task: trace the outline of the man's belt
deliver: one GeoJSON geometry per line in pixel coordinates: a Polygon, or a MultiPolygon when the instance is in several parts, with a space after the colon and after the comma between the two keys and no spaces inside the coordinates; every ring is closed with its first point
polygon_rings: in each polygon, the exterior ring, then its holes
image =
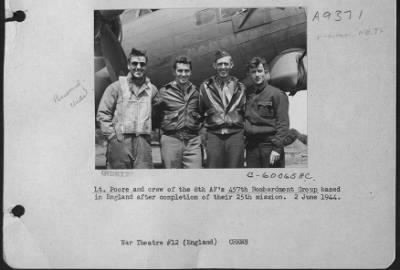
{"type": "Polygon", "coordinates": [[[194,131],[187,129],[181,129],[179,130],[164,130],[163,133],[165,135],[175,137],[182,140],[185,140],[193,138],[200,135],[198,131],[194,131]]]}

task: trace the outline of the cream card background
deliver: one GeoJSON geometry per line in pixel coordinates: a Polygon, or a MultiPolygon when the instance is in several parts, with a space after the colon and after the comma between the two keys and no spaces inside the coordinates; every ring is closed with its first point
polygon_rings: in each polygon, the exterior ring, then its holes
{"type": "MultiPolygon", "coordinates": [[[[113,1],[9,0],[9,9],[26,11],[27,18],[23,23],[7,23],[5,66],[4,105],[4,217],[3,228],[5,261],[14,267],[146,268],[194,267],[301,268],[366,268],[387,267],[394,260],[395,244],[395,30],[395,1],[200,1],[113,1]],[[306,6],[308,19],[308,113],[309,157],[307,170],[317,180],[312,185],[342,186],[341,201],[274,201],[263,203],[256,201],[190,201],[186,202],[132,201],[93,201],[93,186],[167,186],[258,185],[275,186],[283,183],[277,180],[247,179],[245,170],[198,170],[182,171],[168,170],[136,171],[129,177],[106,177],[94,170],[93,9],[149,7],[219,7],[238,6],[306,6]],[[196,248],[178,247],[125,247],[120,245],[120,239],[205,239],[214,237],[220,242],[217,246],[196,248]],[[315,12],[363,9],[363,19],[344,22],[312,21],[315,12]],[[73,108],[66,102],[53,102],[54,95],[63,93],[75,85],[78,80],[88,92],[87,98],[73,108]],[[384,31],[376,35],[328,38],[327,34],[354,33],[376,26],[384,31]],[[17,204],[23,205],[27,212],[20,218],[13,217],[9,211],[17,204]],[[249,238],[248,246],[228,246],[229,238],[249,238]]],[[[310,184],[299,181],[298,186],[310,184]]]]}

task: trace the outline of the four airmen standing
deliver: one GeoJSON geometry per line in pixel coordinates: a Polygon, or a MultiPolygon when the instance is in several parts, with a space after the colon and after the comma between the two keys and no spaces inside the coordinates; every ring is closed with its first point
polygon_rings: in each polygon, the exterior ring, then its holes
{"type": "Polygon", "coordinates": [[[108,138],[107,159],[108,168],[115,169],[152,168],[151,139],[152,119],[158,119],[161,129],[160,145],[162,162],[166,168],[202,168],[202,141],[199,134],[203,124],[206,131],[206,156],[208,168],[243,168],[245,155],[248,168],[285,167],[283,142],[289,131],[288,98],[284,92],[268,84],[269,76],[269,69],[265,59],[258,57],[253,58],[248,65],[247,70],[252,83],[248,89],[236,78],[230,75],[234,63],[231,55],[223,50],[217,51],[213,65],[216,74],[205,80],[198,89],[190,81],[192,70],[192,62],[187,56],[178,56],[173,63],[174,80],[168,83],[158,91],[145,75],[147,55],[133,48],[128,58],[129,75],[121,77],[107,88],[101,100],[96,118],[104,135],[108,138]]]}

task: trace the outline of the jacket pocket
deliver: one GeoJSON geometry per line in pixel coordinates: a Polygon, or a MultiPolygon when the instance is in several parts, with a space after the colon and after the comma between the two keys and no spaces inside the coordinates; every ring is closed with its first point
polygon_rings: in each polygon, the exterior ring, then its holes
{"type": "Polygon", "coordinates": [[[230,112],[226,117],[226,119],[225,119],[228,125],[228,126],[232,126],[243,127],[244,120],[243,116],[240,112],[239,110],[237,110],[230,112]]]}
{"type": "Polygon", "coordinates": [[[200,122],[201,118],[200,114],[194,111],[188,113],[188,117],[186,119],[186,124],[190,129],[194,129],[196,130],[200,128],[201,120],[200,122]]]}
{"type": "Polygon", "coordinates": [[[273,118],[274,116],[274,111],[272,101],[258,101],[257,103],[257,107],[259,115],[265,118],[273,118]]]}
{"type": "Polygon", "coordinates": [[[161,128],[165,130],[173,130],[177,128],[179,113],[177,112],[171,112],[165,114],[162,121],[161,128]]]}
{"type": "Polygon", "coordinates": [[[206,123],[211,127],[214,126],[218,126],[224,124],[224,121],[223,112],[220,112],[214,108],[211,108],[207,110],[205,114],[206,119],[206,123]]]}

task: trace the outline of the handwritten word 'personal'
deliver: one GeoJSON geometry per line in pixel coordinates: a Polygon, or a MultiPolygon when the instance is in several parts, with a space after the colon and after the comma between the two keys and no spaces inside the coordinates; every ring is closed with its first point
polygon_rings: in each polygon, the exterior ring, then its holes
{"type": "Polygon", "coordinates": [[[361,20],[363,15],[363,10],[358,11],[346,10],[336,10],[334,11],[317,11],[314,15],[312,19],[312,22],[317,22],[324,21],[328,22],[329,21],[333,21],[337,22],[355,20],[361,20]]]}
{"type": "Polygon", "coordinates": [[[65,92],[61,94],[55,94],[53,98],[54,103],[57,103],[62,101],[68,97],[73,96],[75,96],[70,98],[74,99],[68,104],[72,107],[74,107],[85,99],[88,93],[87,89],[82,85],[81,81],[77,80],[75,84],[75,85],[70,88],[65,92]],[[79,93],[78,97],[75,93],[79,93]]]}

